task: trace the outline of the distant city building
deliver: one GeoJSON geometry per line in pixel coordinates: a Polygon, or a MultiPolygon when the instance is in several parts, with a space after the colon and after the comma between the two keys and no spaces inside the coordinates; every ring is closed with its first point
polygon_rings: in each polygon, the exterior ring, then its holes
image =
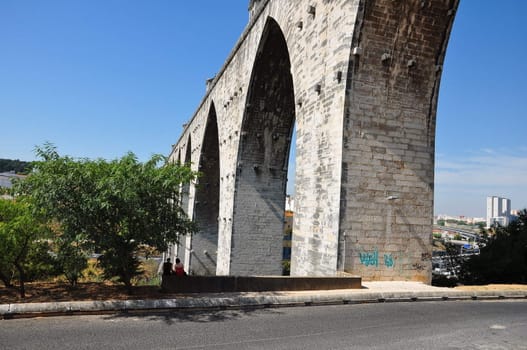
{"type": "Polygon", "coordinates": [[[0,173],[0,188],[11,188],[13,183],[14,178],[15,179],[21,179],[27,177],[24,175],[20,175],[15,173],[14,171],[9,171],[11,172],[6,172],[0,173]]]}
{"type": "Polygon", "coordinates": [[[471,224],[476,225],[474,224],[485,222],[485,218],[483,217],[475,217],[471,218],[468,218],[467,221],[470,225],[471,224]]]}
{"type": "Polygon", "coordinates": [[[289,267],[286,270],[285,265],[290,266],[289,265],[291,258],[291,245],[293,229],[294,203],[294,198],[287,194],[285,204],[284,228],[283,235],[283,246],[282,261],[284,265],[283,274],[289,275],[289,267]]]}
{"type": "Polygon", "coordinates": [[[288,262],[291,258],[291,245],[293,226],[293,217],[294,213],[292,211],[286,210],[285,212],[284,225],[283,248],[283,260],[288,262]]]}
{"type": "Polygon", "coordinates": [[[486,222],[488,227],[490,227],[494,224],[498,224],[501,226],[506,226],[509,224],[511,216],[511,203],[510,199],[494,196],[488,196],[487,199],[487,218],[486,222]]]}
{"type": "Polygon", "coordinates": [[[286,198],[285,206],[285,210],[288,211],[294,212],[295,211],[294,204],[294,197],[287,195],[286,198]]]}
{"type": "Polygon", "coordinates": [[[521,210],[515,209],[517,210],[511,210],[511,215],[515,216],[519,216],[521,210]]]}
{"type": "Polygon", "coordinates": [[[469,217],[461,215],[461,216],[439,215],[435,216],[434,217],[434,224],[437,224],[439,220],[440,221],[445,221],[445,226],[449,226],[447,221],[453,220],[458,221],[465,222],[470,225],[475,225],[478,223],[487,221],[486,220],[486,219],[482,217],[469,217]]]}
{"type": "Polygon", "coordinates": [[[6,172],[0,173],[0,198],[5,199],[12,199],[13,197],[7,193],[3,193],[2,189],[8,188],[6,189],[8,189],[12,187],[14,178],[15,179],[21,179],[26,177],[26,175],[19,175],[14,172],[15,171],[9,171],[11,172],[6,172]]]}

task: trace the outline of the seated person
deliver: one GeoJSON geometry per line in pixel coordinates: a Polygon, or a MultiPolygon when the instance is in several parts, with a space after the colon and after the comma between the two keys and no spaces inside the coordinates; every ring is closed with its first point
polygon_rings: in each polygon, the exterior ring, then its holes
{"type": "Polygon", "coordinates": [[[165,263],[163,265],[163,275],[168,275],[172,274],[172,264],[170,260],[170,258],[167,258],[165,263]]]}
{"type": "Polygon", "coordinates": [[[184,266],[181,262],[179,258],[176,258],[175,263],[173,269],[173,274],[175,274],[177,276],[185,276],[186,274],[186,272],[184,270],[184,266]]]}

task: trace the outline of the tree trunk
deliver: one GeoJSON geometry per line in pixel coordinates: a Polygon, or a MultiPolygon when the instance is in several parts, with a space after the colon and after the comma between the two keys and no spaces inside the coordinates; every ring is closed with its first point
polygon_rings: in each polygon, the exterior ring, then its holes
{"type": "Polygon", "coordinates": [[[13,288],[13,286],[11,282],[11,278],[8,278],[8,276],[4,274],[4,273],[0,271],[0,280],[2,281],[6,288],[13,288]]]}
{"type": "Polygon", "coordinates": [[[125,285],[127,292],[128,295],[131,295],[133,292],[132,286],[131,279],[128,275],[127,273],[126,276],[123,276],[123,282],[125,285]]]}
{"type": "Polygon", "coordinates": [[[20,296],[21,298],[25,298],[25,287],[24,283],[25,279],[25,272],[20,263],[15,263],[15,267],[16,267],[19,273],[19,280],[20,284],[19,289],[20,296]]]}

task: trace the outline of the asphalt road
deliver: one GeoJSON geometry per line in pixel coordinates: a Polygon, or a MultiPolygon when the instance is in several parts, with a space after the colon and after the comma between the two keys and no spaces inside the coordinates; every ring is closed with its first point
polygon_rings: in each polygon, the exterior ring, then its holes
{"type": "Polygon", "coordinates": [[[527,301],[453,301],[390,303],[262,309],[254,310],[232,310],[209,312],[57,317],[5,320],[0,320],[0,349],[226,349],[460,349],[527,349],[527,301]]]}

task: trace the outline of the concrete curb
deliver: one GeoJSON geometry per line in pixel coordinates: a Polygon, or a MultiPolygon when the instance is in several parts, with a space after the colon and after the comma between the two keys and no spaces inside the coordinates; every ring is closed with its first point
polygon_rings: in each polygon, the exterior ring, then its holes
{"type": "Polygon", "coordinates": [[[411,291],[378,291],[356,290],[340,290],[292,293],[251,293],[255,295],[237,295],[225,297],[221,295],[197,296],[172,299],[144,300],[75,301],[68,302],[0,304],[0,315],[2,319],[66,315],[94,314],[148,311],[152,310],[165,311],[203,310],[234,308],[280,307],[295,306],[391,302],[438,301],[455,300],[489,300],[512,299],[527,299],[527,291],[461,291],[449,290],[441,288],[441,290],[411,291]]]}

